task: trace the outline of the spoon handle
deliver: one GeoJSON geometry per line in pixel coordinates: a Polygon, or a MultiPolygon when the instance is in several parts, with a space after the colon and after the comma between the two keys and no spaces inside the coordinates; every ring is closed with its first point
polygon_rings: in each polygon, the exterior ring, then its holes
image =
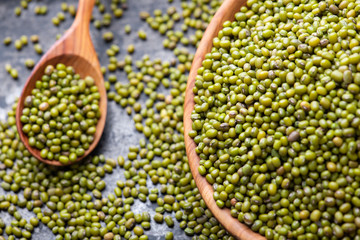
{"type": "Polygon", "coordinates": [[[72,27],[76,27],[83,28],[88,32],[89,32],[89,26],[92,15],[92,10],[94,6],[95,2],[95,0],[79,0],[77,13],[72,27]]]}
{"type": "Polygon", "coordinates": [[[72,54],[81,56],[96,68],[100,68],[100,64],[97,58],[97,53],[96,55],[95,49],[91,40],[90,31],[90,22],[92,15],[92,10],[95,4],[95,0],[79,0],[77,12],[75,19],[73,23],[69,29],[61,39],[55,44],[54,49],[57,49],[51,54],[54,55],[72,54]]]}
{"type": "Polygon", "coordinates": [[[90,22],[92,14],[92,10],[95,4],[95,0],[79,0],[77,12],[74,22],[71,26],[65,33],[48,51],[39,62],[37,65],[40,65],[50,59],[59,58],[60,63],[63,55],[76,55],[81,56],[85,59],[91,64],[95,67],[100,69],[100,65],[90,36],[90,22]]]}

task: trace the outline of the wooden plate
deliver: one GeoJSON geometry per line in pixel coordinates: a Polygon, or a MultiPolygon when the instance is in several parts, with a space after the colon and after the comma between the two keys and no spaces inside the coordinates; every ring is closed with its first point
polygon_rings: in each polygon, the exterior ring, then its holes
{"type": "Polygon", "coordinates": [[[217,206],[213,197],[213,188],[211,184],[209,184],[205,178],[199,174],[198,170],[200,157],[195,152],[196,145],[192,138],[188,135],[192,128],[191,113],[194,108],[194,96],[193,89],[198,68],[202,66],[202,62],[206,54],[211,51],[213,38],[217,36],[222,27],[223,23],[228,20],[232,21],[235,19],[234,16],[246,2],[246,0],[225,0],[214,16],[206,30],[197,50],[194,58],[189,76],[185,95],[184,112],[184,125],[185,145],[191,171],[197,186],[206,204],[217,219],[225,228],[229,232],[236,238],[241,240],[266,239],[258,233],[255,233],[245,225],[241,223],[230,215],[230,210],[226,208],[221,209],[217,206]]]}

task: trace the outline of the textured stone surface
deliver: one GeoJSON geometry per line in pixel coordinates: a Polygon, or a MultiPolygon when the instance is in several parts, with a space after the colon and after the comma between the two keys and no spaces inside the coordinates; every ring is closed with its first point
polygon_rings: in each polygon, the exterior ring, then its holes
{"type": "MultiPolygon", "coordinates": [[[[20,51],[16,50],[13,43],[9,46],[5,46],[1,43],[6,36],[12,37],[13,41],[23,35],[30,36],[37,33],[40,38],[40,42],[45,52],[55,41],[57,33],[63,33],[71,24],[73,19],[67,13],[65,22],[61,23],[59,27],[55,27],[51,22],[51,18],[61,11],[60,5],[61,1],[56,0],[38,1],[31,1],[28,10],[23,10],[20,17],[16,17],[13,12],[19,1],[9,0],[0,0],[0,7],[0,119],[5,119],[7,113],[15,99],[19,96],[23,85],[30,72],[24,65],[25,59],[30,58],[37,61],[41,58],[35,52],[31,42],[20,51]],[[7,62],[19,71],[19,79],[15,80],[10,77],[3,67],[7,62]],[[46,4],[49,10],[46,16],[35,16],[34,7],[40,4],[46,4]]],[[[126,47],[132,42],[135,46],[134,60],[138,60],[145,54],[150,55],[152,59],[157,58],[164,60],[171,60],[174,56],[171,51],[163,49],[162,44],[163,39],[160,34],[150,29],[146,22],[141,21],[139,17],[139,11],[144,10],[151,12],[156,8],[166,10],[169,5],[166,0],[129,0],[128,7],[121,19],[114,19],[111,28],[98,30],[91,26],[91,35],[102,65],[107,65],[108,61],[105,51],[111,44],[103,42],[102,33],[109,30],[113,32],[115,37],[113,43],[118,44],[121,49],[117,59],[123,59],[126,54],[126,47]],[[137,32],[140,28],[147,33],[148,40],[144,42],[137,37],[137,32]],[[124,34],[124,27],[127,23],[133,27],[130,35],[124,34]]],[[[129,145],[136,145],[142,136],[136,132],[132,118],[126,114],[125,110],[113,102],[109,102],[107,120],[104,134],[94,154],[103,154],[107,157],[115,158],[119,155],[127,156],[129,145]]],[[[165,232],[170,231],[174,232],[175,239],[189,239],[179,227],[176,220],[174,228],[168,228],[165,223],[160,225],[151,221],[151,230],[144,232],[152,239],[164,239],[165,232]]],[[[120,179],[124,180],[123,171],[118,168],[111,174],[105,177],[107,186],[103,193],[104,196],[113,191],[116,181],[120,179]]],[[[40,227],[36,228],[32,239],[56,239],[51,231],[44,225],[40,223],[40,227]]],[[[155,205],[148,201],[144,204],[138,200],[132,208],[135,213],[149,211],[153,216],[155,205]]],[[[35,214],[19,208],[20,213],[28,219],[35,214]]],[[[0,212],[0,215],[8,224],[11,218],[6,212],[0,212]]],[[[118,71],[116,73],[120,82],[128,82],[124,75],[118,71]]],[[[94,15],[99,16],[98,10],[94,8],[94,15]]],[[[77,4],[74,0],[66,3],[77,4]]],[[[0,195],[5,193],[0,187],[0,195]]],[[[179,2],[172,5],[179,7],[179,2]]],[[[111,1],[101,1],[107,4],[111,1]]]]}

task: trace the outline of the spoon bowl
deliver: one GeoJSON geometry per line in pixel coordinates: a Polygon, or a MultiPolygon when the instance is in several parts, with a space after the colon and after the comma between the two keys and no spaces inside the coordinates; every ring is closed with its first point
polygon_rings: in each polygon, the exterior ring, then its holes
{"type": "Polygon", "coordinates": [[[184,113],[184,134],[186,151],[189,161],[189,165],[194,179],[202,197],[208,207],[217,219],[225,228],[229,232],[236,238],[241,240],[266,239],[262,236],[254,232],[245,225],[241,223],[235,218],[230,215],[230,210],[226,208],[222,209],[217,206],[213,196],[214,191],[212,185],[207,182],[206,178],[200,175],[198,169],[200,159],[195,150],[196,144],[189,135],[189,133],[192,129],[192,125],[191,114],[194,108],[194,96],[193,89],[195,85],[195,79],[197,75],[197,70],[202,66],[202,62],[205,58],[205,55],[211,51],[213,38],[217,36],[225,21],[232,21],[235,19],[235,15],[240,9],[240,8],[246,4],[246,0],[225,0],[211,21],[204,34],[194,57],[188,80],[185,94],[184,113]]]}
{"type": "Polygon", "coordinates": [[[86,157],[96,146],[100,139],[104,129],[107,111],[107,100],[105,87],[102,73],[100,69],[100,65],[93,45],[90,38],[89,25],[91,15],[95,0],[80,0],[76,17],[70,29],[65,33],[63,37],[59,39],[39,61],[28,78],[18,101],[16,112],[16,125],[20,138],[30,153],[39,160],[50,165],[59,166],[69,165],[79,161],[86,157]],[[30,95],[35,86],[37,80],[41,79],[44,74],[45,69],[49,64],[54,66],[58,63],[62,63],[68,66],[72,66],[76,72],[83,78],[89,76],[93,78],[100,94],[99,107],[101,114],[96,127],[96,131],[94,135],[94,139],[90,146],[85,152],[85,154],[76,160],[65,165],[56,160],[51,160],[45,159],[40,156],[40,150],[36,148],[31,147],[28,142],[28,136],[22,131],[23,125],[20,120],[24,106],[24,101],[26,97],[30,95]]]}

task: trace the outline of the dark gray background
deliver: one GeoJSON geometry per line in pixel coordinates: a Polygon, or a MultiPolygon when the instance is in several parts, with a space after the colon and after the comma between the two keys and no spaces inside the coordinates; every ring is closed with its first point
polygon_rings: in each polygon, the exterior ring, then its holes
{"type": "MultiPolygon", "coordinates": [[[[20,38],[21,34],[29,37],[34,34],[38,34],[40,38],[40,43],[45,53],[55,41],[57,33],[62,33],[71,25],[73,18],[66,14],[66,21],[62,22],[58,28],[51,23],[51,18],[61,11],[60,3],[65,2],[76,5],[78,1],[50,0],[44,1],[32,0],[27,10],[23,10],[20,17],[14,16],[14,8],[19,5],[20,1],[8,0],[0,0],[0,119],[4,120],[8,111],[15,100],[19,96],[25,81],[30,72],[24,65],[24,61],[28,58],[38,61],[41,57],[35,53],[31,42],[20,51],[15,50],[14,40],[20,38]],[[7,62],[19,71],[19,77],[16,81],[6,72],[4,67],[7,62]],[[35,5],[48,5],[48,13],[44,16],[37,16],[34,12],[35,5]],[[1,41],[8,36],[12,38],[13,42],[10,46],[4,46],[1,41]]],[[[133,59],[138,60],[145,54],[151,55],[151,59],[160,58],[164,60],[170,60],[175,57],[171,50],[165,50],[162,46],[163,37],[158,33],[152,30],[146,22],[140,20],[138,13],[142,10],[152,12],[157,8],[165,11],[170,6],[176,6],[180,11],[180,0],[170,4],[165,0],[128,0],[128,8],[120,19],[113,19],[111,26],[100,30],[95,29],[91,23],[91,34],[93,42],[98,53],[101,65],[108,65],[108,58],[105,51],[111,44],[105,43],[102,37],[102,33],[109,30],[113,32],[115,37],[113,43],[119,45],[121,49],[117,59],[123,59],[126,54],[126,47],[133,42],[136,48],[133,59]],[[147,41],[140,40],[137,35],[139,28],[147,32],[147,41]],[[130,35],[124,34],[124,27],[127,23],[133,27],[130,35]]],[[[132,117],[127,115],[124,109],[113,102],[109,102],[107,120],[105,130],[99,145],[95,152],[115,159],[120,155],[126,157],[129,145],[137,145],[142,136],[135,129],[132,117]]],[[[179,227],[177,220],[174,228],[168,228],[165,224],[159,225],[152,222],[150,231],[144,231],[151,239],[164,239],[164,233],[171,230],[174,234],[174,239],[189,239],[179,227]]],[[[124,178],[122,169],[116,168],[112,174],[104,177],[108,187],[102,192],[104,196],[113,191],[117,180],[124,178]]],[[[35,230],[32,239],[56,239],[51,231],[41,223],[35,230]]],[[[144,203],[137,200],[132,209],[135,213],[149,211],[153,216],[155,205],[148,201],[144,203]]],[[[20,209],[20,213],[27,219],[35,215],[27,210],[20,209]]],[[[118,81],[124,82],[128,81],[123,73],[117,71],[118,81]]],[[[8,224],[11,218],[6,212],[0,212],[0,215],[8,224]]],[[[108,12],[110,0],[102,1],[107,7],[108,12]]],[[[93,12],[95,17],[100,16],[96,7],[93,12]]],[[[0,187],[0,195],[5,193],[0,187]]],[[[177,23],[178,28],[182,23],[177,23]]]]}

